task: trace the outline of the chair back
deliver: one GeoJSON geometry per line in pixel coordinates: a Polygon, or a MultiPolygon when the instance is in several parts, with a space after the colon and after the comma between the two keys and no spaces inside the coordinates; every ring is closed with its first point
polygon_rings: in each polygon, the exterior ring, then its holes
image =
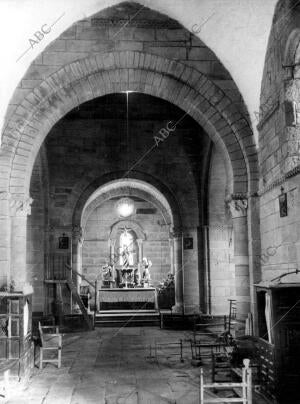
{"type": "Polygon", "coordinates": [[[40,321],[38,323],[39,332],[42,346],[44,345],[43,332],[42,327],[40,321]]]}
{"type": "Polygon", "coordinates": [[[85,286],[80,286],[80,294],[83,295],[88,295],[90,293],[89,288],[89,286],[83,285],[85,286]]]}

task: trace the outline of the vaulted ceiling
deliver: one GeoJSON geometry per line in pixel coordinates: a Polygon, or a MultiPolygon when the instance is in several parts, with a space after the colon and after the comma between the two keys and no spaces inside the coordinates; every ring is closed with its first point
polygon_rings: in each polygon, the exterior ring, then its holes
{"type": "MultiPolygon", "coordinates": [[[[187,0],[142,0],[134,2],[139,6],[138,11],[128,17],[132,19],[138,17],[146,7],[164,14],[177,21],[188,30],[195,33],[216,55],[231,75],[242,94],[252,120],[254,131],[256,126],[254,112],[258,110],[262,75],[267,45],[276,0],[228,0],[224,1],[216,0],[189,0],[187,5],[187,0]]],[[[88,17],[120,2],[115,0],[66,0],[62,3],[60,0],[44,1],[28,0],[23,2],[8,0],[2,0],[0,7],[0,45],[2,60],[0,82],[0,128],[2,128],[4,118],[10,98],[21,79],[30,65],[50,43],[75,22],[88,17]],[[32,45],[29,41],[43,26],[46,33],[32,45]]]]}

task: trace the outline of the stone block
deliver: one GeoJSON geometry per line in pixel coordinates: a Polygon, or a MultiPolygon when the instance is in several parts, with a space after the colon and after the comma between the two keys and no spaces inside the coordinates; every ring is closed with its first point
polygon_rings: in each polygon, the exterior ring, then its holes
{"type": "Polygon", "coordinates": [[[58,39],[52,42],[46,47],[45,52],[58,52],[58,51],[62,52],[66,51],[66,41],[62,39],[58,39]]]}
{"type": "Polygon", "coordinates": [[[23,79],[21,83],[22,87],[22,88],[27,89],[32,89],[38,86],[42,81],[41,79],[37,80],[33,80],[23,79]]]}
{"type": "Polygon", "coordinates": [[[8,259],[8,256],[9,252],[8,248],[5,246],[0,246],[0,262],[4,261],[5,263],[8,259]]]}
{"type": "Polygon", "coordinates": [[[37,66],[31,66],[27,72],[26,75],[26,79],[29,80],[44,80],[54,72],[57,70],[57,66],[51,66],[39,65],[37,66]]]}
{"type": "Polygon", "coordinates": [[[149,47],[148,51],[153,54],[165,57],[171,59],[178,60],[185,59],[186,55],[186,48],[184,47],[175,47],[169,48],[171,47],[149,47]]]}
{"type": "Polygon", "coordinates": [[[190,60],[191,60],[212,61],[217,59],[214,53],[209,49],[205,47],[193,47],[189,50],[187,59],[190,60]]]}
{"type": "Polygon", "coordinates": [[[114,49],[114,42],[112,41],[105,41],[102,39],[100,40],[72,40],[66,41],[66,51],[69,52],[106,52],[110,51],[114,49]]]}
{"type": "Polygon", "coordinates": [[[45,52],[43,58],[43,65],[56,66],[62,66],[64,65],[88,56],[88,52],[45,52]]]}
{"type": "Polygon", "coordinates": [[[61,34],[61,38],[64,39],[68,39],[75,38],[76,34],[76,25],[74,25],[68,29],[61,34]]]}
{"type": "Polygon", "coordinates": [[[115,43],[115,49],[118,51],[142,51],[143,49],[143,43],[141,42],[133,41],[117,40],[115,43]]]}
{"type": "Polygon", "coordinates": [[[156,32],[156,37],[157,41],[175,41],[188,40],[189,38],[189,32],[185,30],[181,29],[174,29],[170,30],[166,29],[157,29],[156,32]]]}
{"type": "Polygon", "coordinates": [[[104,41],[108,39],[108,35],[109,29],[105,27],[95,27],[95,26],[87,28],[77,26],[77,30],[76,35],[77,40],[100,40],[104,41]]]}

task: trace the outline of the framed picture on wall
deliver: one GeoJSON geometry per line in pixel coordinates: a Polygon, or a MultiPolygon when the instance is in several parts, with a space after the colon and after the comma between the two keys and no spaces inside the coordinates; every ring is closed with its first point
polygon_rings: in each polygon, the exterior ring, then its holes
{"type": "Polygon", "coordinates": [[[282,187],[281,189],[281,193],[278,198],[279,200],[279,207],[280,217],[286,217],[288,215],[287,210],[287,193],[283,192],[284,191],[282,187]]]}
{"type": "Polygon", "coordinates": [[[59,237],[58,244],[58,248],[61,249],[69,249],[69,237],[64,234],[63,235],[62,237],[59,237]]]}
{"type": "Polygon", "coordinates": [[[191,237],[185,237],[183,240],[184,250],[193,249],[193,238],[191,237]]]}

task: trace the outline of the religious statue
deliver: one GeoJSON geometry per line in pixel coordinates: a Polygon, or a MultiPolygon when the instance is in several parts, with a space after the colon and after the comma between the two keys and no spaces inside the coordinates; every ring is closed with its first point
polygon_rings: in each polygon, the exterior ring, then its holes
{"type": "Polygon", "coordinates": [[[141,280],[141,275],[139,269],[140,268],[136,268],[134,271],[134,282],[135,286],[140,286],[141,280]]]}
{"type": "Polygon", "coordinates": [[[149,287],[150,279],[151,279],[150,275],[150,271],[149,271],[152,265],[152,262],[145,257],[144,256],[142,263],[142,279],[141,283],[142,283],[144,287],[149,287]]]}

